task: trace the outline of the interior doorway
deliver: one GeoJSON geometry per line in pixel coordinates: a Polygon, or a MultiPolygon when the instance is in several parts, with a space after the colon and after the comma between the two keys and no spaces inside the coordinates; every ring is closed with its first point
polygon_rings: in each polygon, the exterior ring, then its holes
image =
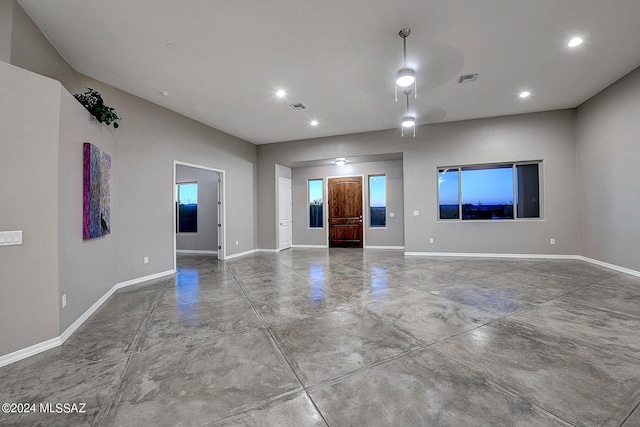
{"type": "Polygon", "coordinates": [[[173,170],[173,177],[174,189],[173,193],[174,255],[174,270],[177,265],[177,252],[183,252],[209,254],[216,254],[218,259],[222,260],[226,259],[225,206],[225,188],[224,171],[203,166],[178,161],[174,161],[173,170]]]}
{"type": "Polygon", "coordinates": [[[328,178],[327,185],[329,240],[329,247],[340,247],[363,248],[363,180],[362,176],[353,176],[351,177],[328,178]]]}

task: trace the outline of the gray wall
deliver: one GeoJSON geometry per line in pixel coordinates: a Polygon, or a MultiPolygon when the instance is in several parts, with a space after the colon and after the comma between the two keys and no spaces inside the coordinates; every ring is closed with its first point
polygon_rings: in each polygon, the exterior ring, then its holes
{"type": "MultiPolygon", "coordinates": [[[[173,164],[175,160],[225,171],[227,240],[240,242],[227,248],[227,256],[253,250],[256,243],[256,149],[253,145],[75,72],[65,63],[15,2],[11,2],[11,59],[19,68],[0,61],[0,159],[12,159],[10,165],[1,167],[0,193],[12,200],[20,200],[19,204],[3,205],[0,226],[2,230],[24,230],[24,245],[1,248],[0,266],[5,272],[0,289],[0,356],[57,337],[109,289],[119,283],[173,270],[173,164]],[[85,242],[81,236],[82,142],[89,140],[112,155],[112,233],[104,238],[85,242]],[[69,93],[81,91],[88,86],[101,91],[107,104],[116,108],[123,120],[118,130],[96,123],[69,93]],[[60,295],[67,293],[68,307],[60,310],[60,295]],[[58,82],[47,77],[61,80],[67,91],[58,82]],[[149,264],[142,263],[145,256],[149,257],[149,264]]],[[[0,33],[8,29],[7,19],[0,19],[0,33]]]]}
{"type": "Polygon", "coordinates": [[[326,191],[326,178],[331,177],[355,175],[363,175],[364,210],[364,234],[365,246],[404,246],[404,212],[403,189],[403,164],[402,160],[359,163],[348,163],[341,167],[335,165],[299,168],[293,168],[292,172],[293,204],[293,245],[327,246],[326,211],[326,193],[324,196],[323,203],[325,228],[308,228],[308,210],[307,187],[308,179],[324,178],[325,193],[326,191]],[[369,228],[368,195],[368,175],[387,174],[387,226],[383,228],[369,228]],[[392,218],[388,216],[392,211],[396,215],[392,218]]]}
{"type": "Polygon", "coordinates": [[[0,231],[23,230],[23,245],[0,247],[0,351],[0,356],[52,338],[59,335],[58,271],[58,121],[60,110],[60,83],[0,61],[0,157],[2,164],[0,171],[0,193],[4,202],[0,207],[0,231]]]}
{"type": "Polygon", "coordinates": [[[11,63],[11,43],[13,19],[12,18],[13,14],[14,0],[0,0],[0,61],[11,63]]]}
{"type": "Polygon", "coordinates": [[[11,63],[17,66],[54,79],[60,81],[68,90],[78,75],[58,53],[18,3],[13,0],[13,7],[11,45],[11,63]]]}
{"type": "Polygon", "coordinates": [[[198,207],[197,218],[198,224],[197,233],[180,233],[176,234],[176,249],[184,251],[212,251],[217,252],[218,242],[218,212],[217,208],[218,192],[218,184],[219,174],[215,172],[203,169],[195,168],[182,165],[176,165],[176,183],[191,182],[198,182],[198,207]]]}
{"type": "Polygon", "coordinates": [[[640,128],[637,121],[640,116],[640,67],[578,108],[576,128],[578,143],[578,185],[580,220],[580,255],[635,270],[640,272],[640,223],[637,218],[640,211],[640,128]]]}
{"type": "Polygon", "coordinates": [[[399,129],[258,146],[258,203],[265,208],[258,221],[258,247],[263,248],[276,248],[273,210],[274,190],[272,184],[275,163],[289,164],[309,160],[403,152],[403,169],[404,187],[404,245],[407,252],[497,253],[504,254],[578,254],[578,241],[574,109],[549,112],[420,126],[416,138],[400,138],[399,129]],[[523,160],[543,160],[543,168],[545,216],[543,220],[477,222],[437,222],[437,166],[444,166],[519,161],[523,160]],[[549,245],[551,237],[556,239],[557,245],[549,245]],[[434,244],[428,244],[430,237],[434,238],[434,244]],[[413,211],[419,211],[419,216],[413,216],[413,211]]]}
{"type": "MultiPolygon", "coordinates": [[[[112,172],[118,169],[118,147],[114,129],[110,127],[96,125],[96,122],[65,88],[60,87],[60,109],[58,151],[58,169],[59,289],[58,305],[64,293],[67,297],[67,306],[60,309],[60,327],[59,334],[63,332],[100,298],[110,290],[116,282],[116,244],[121,228],[119,223],[112,218],[111,225],[111,234],[95,239],[83,240],[82,220],[83,208],[83,142],[89,142],[98,147],[111,156],[112,172]]],[[[111,192],[111,213],[119,211],[119,179],[116,173],[112,173],[111,192]]]]}

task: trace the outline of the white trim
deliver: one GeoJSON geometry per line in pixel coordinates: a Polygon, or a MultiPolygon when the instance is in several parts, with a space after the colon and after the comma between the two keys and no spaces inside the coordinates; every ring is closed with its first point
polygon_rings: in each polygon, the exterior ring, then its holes
{"type": "Polygon", "coordinates": [[[379,249],[398,250],[404,250],[405,247],[403,246],[367,246],[363,249],[373,249],[375,250],[379,249]]]}
{"type": "Polygon", "coordinates": [[[158,278],[174,274],[175,270],[169,270],[138,278],[116,284],[110,289],[59,336],[23,349],[18,350],[0,357],[0,367],[2,367],[61,345],[95,312],[119,289],[158,278]]]}
{"type": "Polygon", "coordinates": [[[60,337],[56,337],[40,343],[39,343],[23,349],[18,350],[0,357],[0,367],[2,367],[29,357],[50,349],[60,346],[62,342],[60,337]]]}
{"type": "Polygon", "coordinates": [[[259,252],[272,253],[276,253],[280,252],[285,249],[255,249],[254,252],[259,252]]]}
{"type": "MultiPolygon", "coordinates": [[[[244,256],[248,255],[261,251],[268,251],[266,250],[258,250],[255,249],[231,255],[227,255],[225,259],[228,260],[244,256]]],[[[269,251],[277,252],[277,250],[273,249],[269,251]]]]}
{"type": "Polygon", "coordinates": [[[327,249],[328,247],[328,245],[311,245],[299,244],[295,244],[291,246],[294,248],[300,248],[319,249],[327,249]]]}
{"type": "Polygon", "coordinates": [[[134,279],[119,283],[114,286],[115,290],[121,289],[130,286],[141,283],[147,281],[174,274],[176,272],[173,270],[166,270],[166,271],[153,274],[134,279]]]}
{"type": "Polygon", "coordinates": [[[578,259],[587,262],[604,267],[621,272],[627,274],[635,276],[640,277],[640,271],[638,271],[619,266],[605,262],[590,258],[582,256],[578,256],[578,259]]]}
{"type": "Polygon", "coordinates": [[[458,257],[503,258],[526,258],[549,259],[578,259],[581,258],[577,255],[547,254],[508,254],[486,253],[463,253],[441,252],[405,252],[404,256],[414,256],[437,257],[458,257]]]}
{"type": "Polygon", "coordinates": [[[203,250],[176,250],[177,253],[188,254],[206,254],[217,255],[218,253],[218,251],[203,250]]]}

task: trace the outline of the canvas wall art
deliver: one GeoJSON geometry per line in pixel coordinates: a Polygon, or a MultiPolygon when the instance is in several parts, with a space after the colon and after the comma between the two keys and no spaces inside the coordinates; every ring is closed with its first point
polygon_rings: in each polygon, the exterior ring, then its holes
{"type": "Polygon", "coordinates": [[[103,236],[110,233],[110,203],[111,199],[110,195],[111,175],[111,157],[99,148],[89,143],[84,143],[83,148],[84,152],[83,159],[84,163],[83,176],[83,239],[90,239],[103,236]]]}

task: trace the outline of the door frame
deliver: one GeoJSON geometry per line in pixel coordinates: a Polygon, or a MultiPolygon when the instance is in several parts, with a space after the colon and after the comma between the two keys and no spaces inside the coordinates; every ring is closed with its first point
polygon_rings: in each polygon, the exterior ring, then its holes
{"type": "Polygon", "coordinates": [[[329,211],[328,207],[329,203],[328,194],[328,183],[329,179],[338,178],[360,177],[362,184],[362,200],[363,222],[362,242],[363,250],[366,246],[366,226],[368,219],[367,209],[365,207],[365,193],[368,192],[368,187],[365,187],[365,174],[345,174],[347,175],[326,176],[324,186],[324,193],[326,196],[326,212],[324,221],[325,229],[325,237],[326,247],[330,249],[329,234],[329,219],[328,215],[329,211]]]}
{"type": "Polygon", "coordinates": [[[175,191],[177,166],[184,166],[213,172],[218,174],[220,181],[218,187],[218,199],[222,203],[218,205],[218,223],[222,225],[218,229],[218,260],[226,260],[226,191],[225,171],[220,169],[213,168],[181,161],[173,160],[173,171],[172,188],[171,192],[172,196],[173,244],[173,260],[174,264],[173,269],[177,271],[176,215],[176,193],[175,191]]]}
{"type": "Polygon", "coordinates": [[[293,193],[292,195],[293,188],[292,183],[292,179],[285,177],[278,177],[278,200],[276,201],[277,205],[277,216],[276,220],[277,224],[277,250],[280,251],[291,248],[293,245],[292,241],[293,229],[293,217],[292,219],[293,211],[292,207],[293,199],[293,193]],[[282,196],[280,184],[283,181],[289,181],[289,206],[288,210],[289,224],[290,237],[291,237],[289,246],[283,247],[281,245],[281,238],[280,234],[281,230],[280,223],[280,200],[282,196]]]}

